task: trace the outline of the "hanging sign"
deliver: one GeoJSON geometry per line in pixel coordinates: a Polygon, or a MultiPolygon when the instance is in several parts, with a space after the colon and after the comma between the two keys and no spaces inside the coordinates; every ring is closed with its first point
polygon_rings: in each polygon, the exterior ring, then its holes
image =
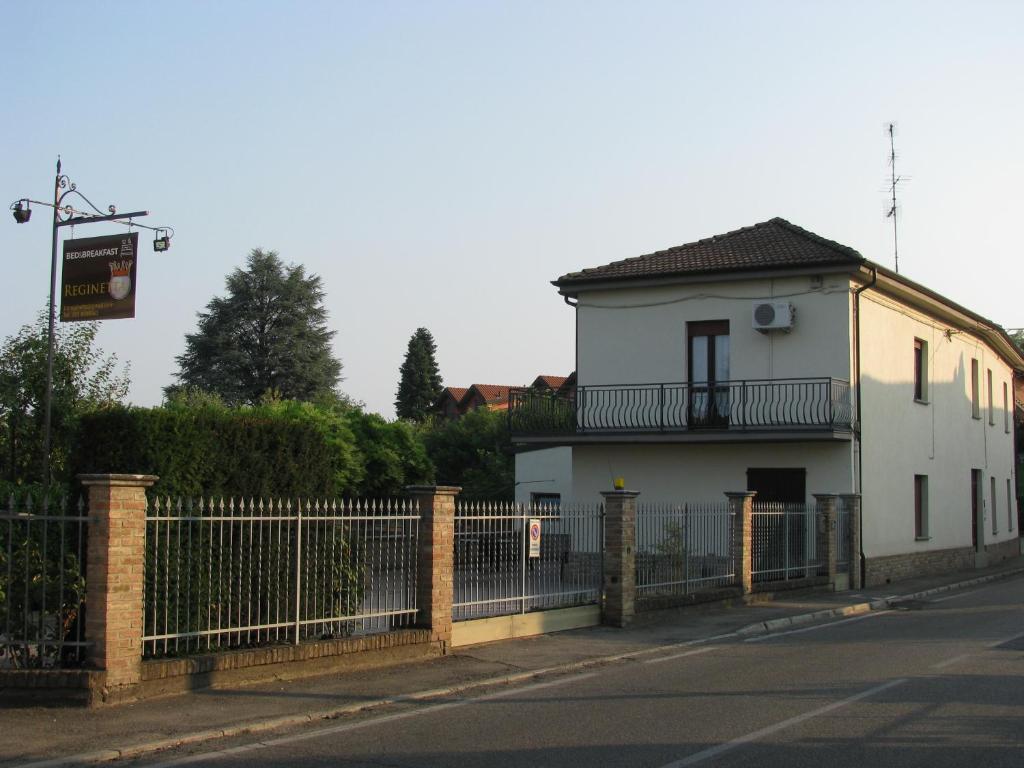
{"type": "Polygon", "coordinates": [[[541,533],[541,519],[529,519],[529,558],[539,558],[541,553],[540,551],[541,533]]]}
{"type": "Polygon", "coordinates": [[[138,245],[138,232],[119,235],[64,240],[61,289],[60,318],[61,322],[133,318],[135,314],[135,292],[138,245]]]}

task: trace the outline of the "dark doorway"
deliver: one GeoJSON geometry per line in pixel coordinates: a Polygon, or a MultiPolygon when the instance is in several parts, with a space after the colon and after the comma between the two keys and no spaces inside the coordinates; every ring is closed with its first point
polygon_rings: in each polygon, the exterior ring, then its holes
{"type": "Polygon", "coordinates": [[[747,491],[756,491],[757,495],[754,499],[755,503],[791,503],[804,504],[806,499],[806,468],[747,468],[747,491]]]}

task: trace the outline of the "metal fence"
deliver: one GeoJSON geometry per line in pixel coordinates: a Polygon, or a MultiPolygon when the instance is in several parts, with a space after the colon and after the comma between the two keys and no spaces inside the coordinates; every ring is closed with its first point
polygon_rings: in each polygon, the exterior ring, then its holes
{"type": "Polygon", "coordinates": [[[191,501],[155,499],[147,511],[143,651],[148,657],[381,632],[413,623],[416,611],[416,557],[420,515],[415,501],[377,501],[205,500],[191,501]]]}
{"type": "Polygon", "coordinates": [[[500,502],[459,502],[456,507],[455,530],[453,621],[599,603],[601,594],[604,528],[603,506],[518,505],[500,502]],[[539,540],[531,552],[530,529],[533,523],[539,524],[539,540]]]}
{"type": "Polygon", "coordinates": [[[784,429],[815,431],[850,428],[852,417],[849,383],[838,378],[812,378],[578,386],[573,399],[529,390],[510,391],[509,422],[513,434],[535,434],[674,432],[705,429],[768,431],[784,429]]]}
{"type": "Polygon", "coordinates": [[[12,496],[0,510],[0,669],[52,668],[79,665],[84,657],[84,632],[85,562],[87,523],[84,500],[70,507],[62,500],[51,503],[34,502],[31,496],[16,498],[12,496]]]}
{"type": "Polygon", "coordinates": [[[755,582],[782,581],[819,575],[820,565],[817,550],[817,519],[815,505],[767,503],[755,503],[753,507],[752,526],[752,577],[755,582]]]}
{"type": "Polygon", "coordinates": [[[640,504],[637,509],[636,552],[636,593],[637,599],[685,595],[702,590],[729,585],[734,581],[733,534],[734,513],[728,502],[701,504],[640,504]]]}

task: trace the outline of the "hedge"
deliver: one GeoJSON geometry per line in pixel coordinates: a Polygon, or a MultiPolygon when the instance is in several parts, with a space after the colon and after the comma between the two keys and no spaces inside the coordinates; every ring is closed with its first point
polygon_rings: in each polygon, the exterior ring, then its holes
{"type": "Polygon", "coordinates": [[[71,460],[74,473],[140,473],[160,476],[153,492],[170,496],[303,496],[320,498],[356,494],[365,471],[352,429],[340,414],[300,403],[288,402],[233,409],[212,404],[198,406],[146,408],[120,407],[83,414],[71,460]]]}

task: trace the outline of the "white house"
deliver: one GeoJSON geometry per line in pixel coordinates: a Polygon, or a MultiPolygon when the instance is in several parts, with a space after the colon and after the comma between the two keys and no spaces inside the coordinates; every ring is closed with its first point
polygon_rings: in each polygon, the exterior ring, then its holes
{"type": "Polygon", "coordinates": [[[846,247],[779,218],[678,247],[564,275],[553,283],[575,309],[577,326],[577,390],[573,401],[524,391],[512,394],[510,421],[516,446],[517,501],[528,502],[533,494],[559,494],[564,501],[595,502],[619,475],[651,503],[720,500],[724,491],[755,490],[760,500],[810,503],[813,493],[859,493],[862,497],[862,546],[867,584],[991,562],[1020,554],[1015,505],[1013,434],[1013,372],[1024,371],[1024,360],[1001,327],[846,247]]]}

